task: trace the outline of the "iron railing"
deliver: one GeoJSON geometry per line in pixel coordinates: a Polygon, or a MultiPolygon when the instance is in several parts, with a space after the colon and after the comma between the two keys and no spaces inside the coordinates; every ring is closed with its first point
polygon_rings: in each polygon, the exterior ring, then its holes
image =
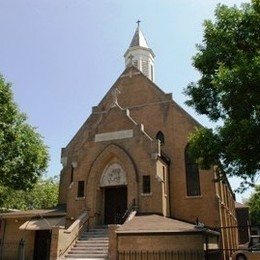
{"type": "Polygon", "coordinates": [[[136,200],[134,199],[133,199],[130,205],[126,210],[125,213],[121,216],[121,220],[120,222],[122,223],[116,223],[119,224],[123,224],[128,218],[133,211],[137,210],[136,200]]]}

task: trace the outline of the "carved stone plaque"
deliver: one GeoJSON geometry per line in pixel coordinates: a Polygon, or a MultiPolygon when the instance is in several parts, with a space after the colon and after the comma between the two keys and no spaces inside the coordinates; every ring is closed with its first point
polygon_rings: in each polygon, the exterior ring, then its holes
{"type": "Polygon", "coordinates": [[[100,182],[100,186],[103,187],[110,186],[127,185],[126,173],[118,163],[114,163],[106,168],[103,173],[100,182]]]}

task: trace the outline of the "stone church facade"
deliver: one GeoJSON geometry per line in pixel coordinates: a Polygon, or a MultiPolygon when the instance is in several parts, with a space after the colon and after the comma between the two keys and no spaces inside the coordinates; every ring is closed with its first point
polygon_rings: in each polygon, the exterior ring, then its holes
{"type": "MultiPolygon", "coordinates": [[[[67,146],[62,151],[61,157],[64,167],[61,173],[60,196],[60,203],[67,203],[67,214],[76,219],[83,209],[87,210],[90,216],[94,216],[91,225],[118,224],[117,216],[124,213],[130,206],[134,204],[139,215],[157,214],[161,216],[172,218],[195,224],[197,220],[209,227],[216,228],[225,225],[235,225],[236,221],[233,195],[229,185],[223,183],[215,182],[216,174],[214,166],[209,170],[201,170],[192,159],[188,151],[188,137],[195,127],[200,127],[199,123],[194,119],[173,100],[171,94],[163,92],[154,82],[154,54],[148,45],[138,25],[130,46],[125,54],[126,68],[98,105],[94,107],[90,116],[67,146]]],[[[228,245],[234,244],[236,235],[232,233],[228,245]]]]}
{"type": "MultiPolygon", "coordinates": [[[[172,99],[172,95],[161,90],[154,82],[154,52],[150,49],[138,23],[137,28],[129,47],[124,55],[126,67],[122,73],[97,106],[92,108],[92,113],[66,147],[62,149],[61,160],[63,167],[60,177],[59,204],[67,206],[65,210],[56,215],[64,219],[64,227],[51,227],[50,259],[57,259],[65,254],[73,244],[74,239],[85,228],[108,225],[110,234],[108,259],[129,259],[121,252],[132,251],[153,251],[202,250],[230,249],[236,247],[238,235],[236,231],[229,229],[221,229],[221,227],[236,226],[234,196],[228,182],[216,182],[216,167],[206,170],[199,169],[188,150],[188,137],[200,124],[172,99]]],[[[226,250],[221,259],[228,259],[231,252],[226,250]]],[[[46,212],[46,219],[54,213],[46,212]]]]}

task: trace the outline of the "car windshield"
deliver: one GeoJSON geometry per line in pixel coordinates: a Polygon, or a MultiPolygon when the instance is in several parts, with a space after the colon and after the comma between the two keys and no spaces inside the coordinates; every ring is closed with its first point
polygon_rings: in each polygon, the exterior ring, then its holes
{"type": "Polygon", "coordinates": [[[255,245],[250,248],[250,251],[260,251],[260,243],[259,243],[255,245]]]}

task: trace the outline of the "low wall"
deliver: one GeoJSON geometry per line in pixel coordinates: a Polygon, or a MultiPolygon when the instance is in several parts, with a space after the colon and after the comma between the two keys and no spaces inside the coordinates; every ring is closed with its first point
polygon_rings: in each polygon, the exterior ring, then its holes
{"type": "Polygon", "coordinates": [[[182,233],[172,233],[140,233],[136,234],[130,233],[117,233],[118,245],[118,251],[170,251],[185,250],[189,249],[190,250],[203,250],[204,248],[205,238],[203,233],[188,233],[190,234],[182,233]]]}
{"type": "Polygon", "coordinates": [[[157,260],[161,259],[166,260],[200,260],[204,258],[204,253],[205,237],[203,233],[194,232],[186,233],[166,232],[142,233],[138,233],[116,232],[117,236],[117,258],[113,259],[124,260],[124,259],[131,260],[143,260],[141,259],[157,260]]]}
{"type": "Polygon", "coordinates": [[[57,259],[57,258],[62,256],[63,255],[71,248],[83,229],[85,223],[87,222],[88,218],[88,212],[85,212],[80,215],[78,219],[76,219],[68,229],[64,229],[59,227],[56,227],[52,229],[52,241],[50,257],[51,260],[57,259]]]}
{"type": "Polygon", "coordinates": [[[131,260],[144,260],[142,259],[157,260],[161,259],[166,260],[199,260],[204,259],[204,252],[200,250],[191,250],[187,251],[155,251],[151,252],[145,251],[130,251],[132,252],[127,251],[123,251],[118,253],[118,260],[126,260],[124,259],[131,260]]]}

